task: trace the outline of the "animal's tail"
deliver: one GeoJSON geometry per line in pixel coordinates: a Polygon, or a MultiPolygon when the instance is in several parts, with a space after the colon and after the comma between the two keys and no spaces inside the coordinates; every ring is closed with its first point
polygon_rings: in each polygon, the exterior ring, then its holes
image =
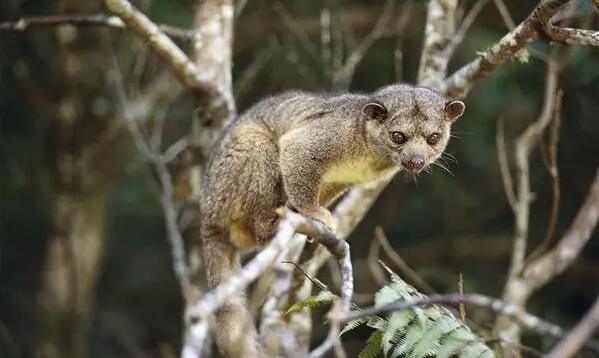
{"type": "MultiPolygon", "coordinates": [[[[225,356],[231,358],[242,357],[244,358],[262,357],[257,332],[250,313],[247,309],[246,298],[244,292],[238,292],[228,300],[216,313],[216,325],[215,334],[218,347],[225,356]]],[[[240,257],[237,249],[228,239],[226,232],[216,229],[212,229],[203,227],[201,231],[203,244],[203,253],[208,285],[213,288],[226,281],[240,269],[240,257]]]]}

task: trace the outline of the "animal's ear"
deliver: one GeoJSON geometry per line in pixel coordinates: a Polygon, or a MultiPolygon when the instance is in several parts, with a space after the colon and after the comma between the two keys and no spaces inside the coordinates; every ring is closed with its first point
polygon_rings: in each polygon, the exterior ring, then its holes
{"type": "Polygon", "coordinates": [[[388,112],[384,105],[378,102],[370,102],[362,107],[362,113],[367,119],[371,119],[381,121],[386,119],[388,115],[388,112]]]}
{"type": "Polygon", "coordinates": [[[453,102],[448,102],[445,106],[444,111],[446,115],[446,119],[449,121],[453,122],[463,114],[465,109],[465,104],[461,101],[451,101],[453,102]]]}

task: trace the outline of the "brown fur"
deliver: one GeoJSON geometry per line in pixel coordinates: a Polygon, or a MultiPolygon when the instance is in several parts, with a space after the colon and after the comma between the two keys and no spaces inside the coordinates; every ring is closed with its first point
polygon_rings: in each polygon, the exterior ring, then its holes
{"type": "MultiPolygon", "coordinates": [[[[383,177],[401,168],[403,162],[415,155],[424,156],[427,165],[439,158],[449,139],[451,123],[463,112],[463,103],[454,102],[451,108],[440,94],[430,89],[405,85],[392,85],[369,95],[356,94],[320,95],[302,92],[290,92],[262,100],[231,124],[213,150],[206,171],[203,187],[201,209],[202,235],[208,282],[212,288],[239,270],[239,250],[267,243],[275,232],[278,221],[275,209],[287,203],[302,214],[320,221],[333,230],[332,215],[325,207],[345,190],[353,185],[383,177]],[[393,142],[389,134],[394,131],[402,131],[410,139],[401,145],[393,142]],[[441,140],[435,145],[428,145],[425,138],[433,132],[441,134],[441,140]],[[381,111],[385,112],[385,119],[375,116],[381,111]]],[[[227,357],[261,357],[256,330],[245,307],[243,294],[231,299],[217,314],[217,343],[227,357]]]]}

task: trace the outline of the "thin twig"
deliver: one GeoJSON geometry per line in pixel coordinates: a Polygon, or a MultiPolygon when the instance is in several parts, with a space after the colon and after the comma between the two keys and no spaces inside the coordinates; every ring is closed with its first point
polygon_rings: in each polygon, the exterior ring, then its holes
{"type": "Polygon", "coordinates": [[[523,278],[529,285],[529,289],[534,291],[543,286],[554,277],[564,271],[578,256],[580,252],[588,242],[599,220],[599,168],[598,168],[585,200],[573,221],[558,243],[553,249],[529,264],[523,273],[523,278]]]}
{"type": "Polygon", "coordinates": [[[178,226],[177,213],[172,201],[174,197],[174,190],[171,177],[161,155],[154,151],[142,132],[135,118],[127,109],[128,101],[123,82],[122,74],[112,47],[108,47],[111,49],[111,56],[113,64],[113,76],[108,76],[113,79],[113,83],[119,104],[122,109],[126,124],[134,140],[136,147],[145,160],[151,163],[158,175],[162,190],[161,201],[167,229],[167,237],[169,241],[172,252],[173,268],[181,288],[184,297],[188,296],[191,285],[191,281],[188,267],[186,261],[186,256],[183,238],[178,226]]]}
{"type": "MultiPolygon", "coordinates": [[[[510,277],[507,282],[504,294],[505,301],[518,307],[523,310],[527,299],[534,293],[570,266],[576,259],[589,240],[599,220],[599,167],[584,202],[570,226],[558,243],[552,250],[527,264],[525,269],[521,274],[510,277]]],[[[517,342],[519,338],[519,328],[503,317],[499,317],[495,325],[495,330],[500,338],[513,342],[517,342]]]]}
{"type": "Polygon", "coordinates": [[[516,25],[504,1],[505,0],[494,0],[495,5],[503,20],[506,26],[509,30],[513,30],[516,26],[516,25]]]}
{"type": "Polygon", "coordinates": [[[457,48],[462,42],[467,32],[478,16],[488,1],[489,0],[478,0],[473,5],[470,10],[464,18],[459,29],[455,33],[450,42],[446,48],[447,56],[451,57],[457,48]]]}
{"type": "MultiPolygon", "coordinates": [[[[51,26],[73,25],[76,26],[100,26],[118,29],[126,29],[125,23],[118,16],[94,15],[52,15],[50,16],[31,16],[23,17],[16,21],[10,22],[0,22],[0,31],[11,31],[20,32],[36,28],[51,26]]],[[[156,24],[162,31],[172,37],[184,40],[190,40],[193,36],[192,30],[164,24],[156,24]]]]}
{"type": "Polygon", "coordinates": [[[503,117],[500,117],[497,121],[496,142],[499,166],[505,194],[512,211],[516,211],[516,201],[512,176],[509,167],[506,145],[505,144],[505,121],[503,117]]]}
{"type": "Polygon", "coordinates": [[[287,28],[291,31],[298,40],[316,63],[320,63],[320,57],[318,53],[318,50],[302,27],[281,2],[277,0],[272,6],[274,11],[282,18],[283,22],[287,28]]]}
{"type": "Polygon", "coordinates": [[[410,282],[414,284],[419,290],[428,294],[435,293],[435,290],[422,279],[403,259],[393,248],[390,243],[382,228],[378,226],[375,229],[375,236],[377,240],[380,244],[384,251],[387,255],[398,268],[403,275],[408,278],[410,282]]]}
{"type": "Polygon", "coordinates": [[[549,23],[552,16],[563,6],[571,0],[541,0],[528,17],[496,43],[491,46],[470,63],[465,65],[445,80],[441,88],[444,93],[451,97],[462,97],[481,79],[486,77],[498,66],[510,58],[527,45],[540,37],[544,37],[551,41],[571,44],[599,46],[599,32],[588,30],[572,29],[555,27],[549,23]]]}
{"type": "Polygon", "coordinates": [[[238,79],[233,85],[236,99],[239,100],[245,93],[249,91],[262,70],[275,53],[273,44],[271,43],[267,48],[262,50],[257,54],[249,65],[243,70],[238,79]]]}
{"type": "MultiPolygon", "coordinates": [[[[463,302],[459,304],[459,311],[460,319],[463,324],[466,322],[466,312],[464,303],[463,302]]],[[[464,274],[460,273],[457,285],[459,295],[464,295],[463,284],[463,275],[464,274]]]]}
{"type": "Polygon", "coordinates": [[[347,89],[349,86],[356,68],[373,44],[385,34],[390,22],[393,17],[395,5],[395,0],[387,0],[382,13],[371,31],[350,54],[341,68],[333,74],[333,87],[337,89],[347,89]]]}
{"type": "Polygon", "coordinates": [[[528,328],[540,333],[556,337],[562,337],[564,334],[564,330],[558,326],[526,312],[521,310],[518,306],[508,304],[498,299],[483,295],[477,294],[447,294],[445,295],[432,295],[428,297],[416,299],[408,301],[402,300],[398,300],[382,306],[374,306],[357,311],[351,311],[348,315],[343,318],[343,322],[357,319],[410,308],[438,304],[455,307],[462,303],[487,308],[499,314],[505,315],[516,320],[528,328]]]}
{"type": "Polygon", "coordinates": [[[598,297],[583,319],[569,332],[567,336],[554,347],[546,356],[548,358],[553,358],[572,357],[582,348],[585,343],[592,335],[599,325],[599,297],[598,297]]]}
{"type": "Polygon", "coordinates": [[[328,8],[323,8],[320,12],[320,24],[321,32],[320,30],[321,38],[320,48],[321,56],[321,64],[324,68],[325,75],[329,78],[332,78],[333,66],[332,41],[331,18],[331,14],[328,8]]]}
{"type": "Polygon", "coordinates": [[[181,82],[196,92],[197,95],[203,94],[212,98],[216,98],[220,97],[220,91],[209,82],[204,81],[195,65],[179,47],[154,23],[144,14],[137,9],[127,0],[104,0],[106,7],[117,16],[132,30],[152,47],[170,66],[172,70],[181,82]]]}
{"type": "Polygon", "coordinates": [[[558,26],[549,25],[545,28],[543,28],[543,35],[549,40],[554,42],[576,46],[599,46],[599,30],[587,30],[575,28],[558,27],[558,26]]]}
{"type": "Polygon", "coordinates": [[[547,163],[546,168],[551,178],[552,194],[552,199],[548,226],[544,240],[541,243],[529,256],[527,260],[529,261],[533,260],[545,252],[550,248],[557,224],[559,209],[560,198],[559,173],[557,163],[557,152],[559,137],[559,130],[561,119],[561,108],[563,91],[559,90],[556,95],[556,100],[551,123],[547,157],[547,163]]]}
{"type": "Polygon", "coordinates": [[[280,262],[285,263],[293,265],[298,270],[308,279],[321,290],[328,290],[328,287],[321,281],[316,278],[309,275],[306,272],[298,263],[289,261],[282,261],[280,262]]]}
{"type": "Polygon", "coordinates": [[[530,186],[529,157],[532,150],[537,144],[543,132],[551,121],[556,100],[558,73],[558,68],[555,59],[555,51],[547,63],[546,81],[544,98],[542,110],[537,120],[529,125],[523,133],[516,139],[515,151],[517,174],[517,185],[516,204],[514,212],[516,226],[514,236],[514,246],[510,268],[511,275],[519,274],[524,269],[524,261],[526,254],[526,250],[529,227],[530,206],[533,199],[530,186]]]}
{"type": "Polygon", "coordinates": [[[381,245],[378,240],[372,240],[370,246],[367,258],[368,266],[371,273],[377,284],[377,285],[382,286],[386,284],[387,280],[379,264],[378,263],[381,245]]]}
{"type": "Polygon", "coordinates": [[[409,0],[403,3],[400,11],[400,15],[396,25],[396,43],[395,47],[394,54],[395,77],[398,82],[402,80],[403,76],[403,44],[404,34],[405,30],[410,18],[412,7],[412,1],[409,0]]]}

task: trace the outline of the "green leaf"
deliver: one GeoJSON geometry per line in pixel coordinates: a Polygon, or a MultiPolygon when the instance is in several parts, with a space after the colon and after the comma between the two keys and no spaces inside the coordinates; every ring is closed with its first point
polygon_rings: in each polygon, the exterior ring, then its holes
{"type": "Polygon", "coordinates": [[[318,293],[318,294],[307,297],[295,303],[288,309],[286,313],[287,315],[293,313],[300,311],[305,308],[313,308],[327,304],[329,304],[333,301],[336,296],[329,291],[323,290],[318,293]]]}

